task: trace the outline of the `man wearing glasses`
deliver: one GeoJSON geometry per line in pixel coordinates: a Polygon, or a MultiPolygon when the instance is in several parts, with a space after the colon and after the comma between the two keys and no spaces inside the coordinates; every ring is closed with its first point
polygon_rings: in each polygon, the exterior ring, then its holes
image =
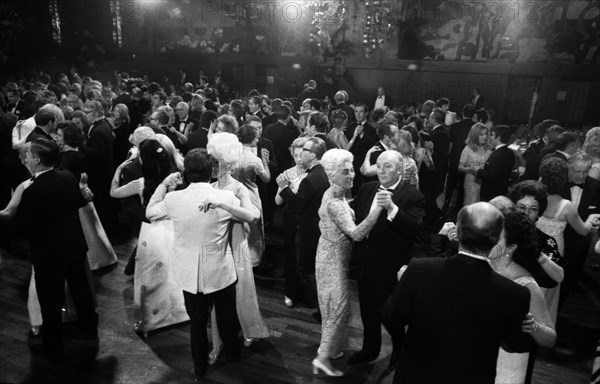
{"type": "MultiPolygon", "coordinates": [[[[329,181],[324,169],[320,162],[323,155],[326,151],[326,145],[322,139],[314,137],[305,142],[301,156],[302,163],[307,170],[307,176],[302,180],[296,195],[289,187],[290,181],[281,174],[277,179],[277,183],[282,190],[280,194],[287,204],[297,207],[298,227],[296,239],[299,273],[304,282],[305,298],[307,305],[312,308],[318,307],[315,273],[315,261],[318,242],[320,235],[318,210],[321,204],[321,200],[324,193],[329,187],[329,181]]],[[[316,312],[313,316],[320,322],[320,313],[316,312]]]]}

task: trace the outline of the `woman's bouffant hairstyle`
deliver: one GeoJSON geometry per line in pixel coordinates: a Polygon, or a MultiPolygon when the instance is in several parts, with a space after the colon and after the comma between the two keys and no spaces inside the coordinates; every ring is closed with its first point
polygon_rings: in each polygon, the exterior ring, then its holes
{"type": "Polygon", "coordinates": [[[591,156],[596,158],[600,158],[600,127],[594,127],[589,130],[586,134],[586,138],[583,147],[584,151],[591,156]]]}
{"type": "Polygon", "coordinates": [[[479,140],[479,137],[483,131],[488,131],[487,127],[481,123],[476,123],[470,128],[465,144],[474,151],[481,147],[479,140]]]}
{"type": "Polygon", "coordinates": [[[57,130],[62,128],[63,134],[63,143],[73,148],[79,148],[83,144],[84,140],[84,136],[83,132],[74,122],[70,121],[66,121],[64,122],[60,122],[57,126],[57,130]]]}
{"type": "Polygon", "coordinates": [[[568,179],[568,166],[566,161],[555,157],[551,157],[543,161],[539,169],[540,178],[542,183],[546,188],[549,195],[557,194],[561,194],[564,187],[568,179]]]}
{"type": "Polygon", "coordinates": [[[332,127],[335,128],[341,129],[345,127],[348,121],[348,117],[346,112],[344,110],[337,108],[339,109],[334,109],[331,113],[330,119],[331,121],[332,127]]]}
{"type": "Polygon", "coordinates": [[[143,196],[144,203],[147,204],[156,189],[159,185],[168,175],[176,170],[173,166],[170,154],[156,139],[147,139],[142,142],[139,147],[141,162],[142,160],[142,174],[144,178],[144,189],[142,194],[143,196]]]}
{"type": "Polygon", "coordinates": [[[539,206],[539,214],[541,215],[546,210],[548,202],[547,201],[547,196],[548,194],[545,186],[538,181],[532,180],[527,180],[518,183],[509,189],[508,196],[515,205],[519,200],[520,200],[527,196],[531,196],[538,202],[539,206]]]}

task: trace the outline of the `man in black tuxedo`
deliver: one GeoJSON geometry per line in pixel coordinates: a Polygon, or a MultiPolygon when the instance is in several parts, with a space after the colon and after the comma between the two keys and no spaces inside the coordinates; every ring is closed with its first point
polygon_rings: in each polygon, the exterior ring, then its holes
{"type": "Polygon", "coordinates": [[[187,136],[180,132],[174,127],[169,124],[170,117],[165,110],[159,108],[157,111],[153,112],[151,116],[150,121],[158,126],[171,141],[178,150],[185,153],[186,146],[187,142],[187,136]]]}
{"type": "Polygon", "coordinates": [[[33,131],[31,131],[25,140],[27,143],[37,139],[42,138],[54,141],[54,140],[50,134],[56,132],[56,115],[48,109],[41,109],[34,115],[36,126],[33,131]]]}
{"type": "MultiPolygon", "coordinates": [[[[354,115],[356,119],[355,123],[350,124],[344,132],[348,141],[354,140],[354,143],[349,151],[354,155],[353,166],[355,170],[359,170],[365,160],[366,154],[379,140],[375,128],[368,123],[366,119],[368,110],[366,105],[362,103],[358,103],[355,107],[354,115]],[[356,129],[360,132],[354,137],[356,129]]],[[[360,172],[356,172],[352,192],[355,196],[363,182],[363,177],[360,172]]]]}
{"type": "Polygon", "coordinates": [[[541,163],[541,154],[544,148],[548,145],[549,141],[547,133],[548,128],[554,125],[558,125],[558,121],[547,119],[534,126],[533,130],[539,139],[531,143],[527,149],[523,154],[523,158],[525,161],[525,171],[521,179],[522,180],[539,180],[539,167],[541,163]]]}
{"type": "MultiPolygon", "coordinates": [[[[569,170],[569,182],[562,193],[562,197],[569,200],[577,207],[577,211],[581,219],[585,221],[590,214],[600,213],[600,181],[588,176],[592,163],[592,158],[584,152],[578,152],[569,158],[568,164],[569,170]]],[[[569,224],[564,232],[565,250],[565,256],[567,263],[565,270],[565,279],[561,287],[559,303],[559,309],[566,300],[571,291],[576,287],[582,272],[594,235],[593,233],[583,236],[576,233],[569,224]]]]}
{"type": "Polygon", "coordinates": [[[479,88],[474,88],[473,91],[473,98],[471,102],[472,105],[474,105],[476,110],[484,107],[485,99],[481,96],[479,88]]]}
{"type": "Polygon", "coordinates": [[[578,135],[573,132],[564,132],[558,135],[552,145],[555,150],[546,154],[543,158],[541,162],[542,163],[547,159],[552,157],[561,159],[566,162],[574,153],[578,151],[581,146],[578,135]]]}
{"type": "Polygon", "coordinates": [[[337,148],[337,145],[328,137],[326,133],[329,126],[329,120],[326,115],[320,112],[315,111],[310,113],[307,120],[307,124],[305,130],[305,135],[312,137],[317,137],[324,141],[326,146],[326,150],[333,149],[337,148]]]}
{"type": "Polygon", "coordinates": [[[291,144],[299,136],[299,132],[290,122],[291,111],[289,107],[282,105],[276,110],[277,122],[266,127],[262,135],[263,138],[270,140],[273,144],[275,155],[279,169],[283,171],[295,166],[295,163],[290,151],[291,144]]]}
{"type": "Polygon", "coordinates": [[[64,302],[64,285],[67,281],[85,337],[92,339],[97,337],[98,316],[94,308],[94,301],[87,275],[87,247],[79,219],[79,208],[87,204],[81,193],[78,182],[70,172],[57,170],[53,168],[59,157],[59,148],[55,142],[45,139],[35,139],[25,156],[25,164],[35,178],[24,191],[16,213],[13,229],[17,233],[28,234],[35,273],[36,286],[42,313],[43,323],[42,328],[43,348],[42,352],[50,354],[61,354],[63,349],[62,340],[62,306],[64,302]]]}
{"type": "Polygon", "coordinates": [[[392,98],[388,95],[387,95],[383,87],[378,87],[377,94],[377,96],[375,100],[373,110],[378,109],[382,109],[387,106],[387,110],[391,110],[393,107],[392,98]]]}
{"type": "MultiPolygon", "coordinates": [[[[381,312],[384,304],[392,292],[397,282],[396,272],[411,259],[410,251],[421,226],[424,214],[425,198],[417,189],[401,178],[403,167],[402,157],[399,152],[390,150],[383,153],[377,159],[378,181],[363,184],[351,205],[356,215],[356,222],[362,222],[377,203],[385,208],[367,238],[355,245],[359,300],[361,317],[364,331],[362,350],[350,357],[349,363],[358,363],[371,362],[379,356],[381,345],[381,312]]],[[[392,365],[397,358],[403,335],[397,333],[392,339],[393,346],[392,365]]]]}
{"type": "Polygon", "coordinates": [[[31,113],[28,113],[25,103],[21,98],[20,90],[16,89],[9,89],[6,93],[7,98],[9,103],[7,106],[6,111],[13,114],[19,120],[24,120],[31,116],[31,113]]]}
{"type": "Polygon", "coordinates": [[[320,163],[320,159],[326,151],[325,143],[321,139],[312,137],[304,145],[302,153],[302,162],[307,170],[307,175],[301,182],[296,195],[289,187],[289,181],[282,177],[277,177],[277,183],[282,190],[280,194],[287,204],[296,207],[298,227],[296,241],[299,273],[303,280],[304,284],[305,299],[309,307],[318,307],[315,273],[315,261],[318,242],[320,236],[318,211],[320,207],[323,194],[329,187],[329,181],[324,169],[320,163]]]}
{"type": "Polygon", "coordinates": [[[449,130],[450,140],[450,149],[448,175],[446,185],[444,206],[441,213],[446,214],[451,202],[454,192],[458,187],[457,206],[457,212],[462,207],[464,192],[464,182],[465,174],[458,171],[458,166],[462,152],[465,147],[465,143],[471,128],[474,124],[473,118],[476,108],[471,104],[467,104],[463,107],[462,114],[462,120],[451,125],[449,130]]]}
{"type": "Polygon", "coordinates": [[[104,110],[100,102],[96,100],[89,100],[84,105],[83,111],[86,115],[87,122],[91,125],[88,132],[88,138],[83,149],[88,167],[89,187],[94,194],[96,209],[104,227],[108,231],[115,228],[116,224],[116,212],[115,201],[110,198],[110,187],[113,174],[113,158],[112,131],[111,127],[104,117],[104,110]]]}
{"type": "Polygon", "coordinates": [[[437,204],[437,198],[443,191],[448,170],[450,141],[450,135],[444,123],[447,114],[440,108],[434,108],[429,117],[429,123],[433,128],[430,134],[430,137],[433,144],[433,151],[432,156],[434,168],[429,176],[428,182],[424,192],[427,201],[425,222],[429,225],[434,225],[441,217],[442,213],[437,204]]]}
{"type": "Polygon", "coordinates": [[[393,383],[454,383],[469,384],[494,383],[498,352],[501,344],[516,352],[526,352],[531,345],[532,339],[529,334],[522,331],[522,323],[528,313],[530,296],[528,289],[494,272],[491,268],[487,258],[491,250],[499,240],[503,226],[502,213],[488,203],[477,203],[461,209],[458,216],[457,229],[460,247],[458,255],[449,259],[432,258],[412,260],[402,275],[391,297],[385,306],[383,319],[392,336],[404,333],[404,326],[409,326],[404,339],[393,383]]]}
{"type": "Polygon", "coordinates": [[[174,125],[178,132],[187,136],[188,136],[190,132],[195,132],[198,128],[199,122],[195,119],[189,116],[189,105],[185,102],[179,102],[176,106],[175,110],[176,114],[174,125]]]}
{"type": "Polygon", "coordinates": [[[490,132],[490,142],[495,148],[482,169],[477,171],[476,176],[481,182],[480,201],[488,201],[497,196],[501,195],[506,196],[510,182],[510,180],[515,162],[515,154],[507,145],[511,135],[511,131],[509,127],[504,125],[493,126],[490,132]]]}

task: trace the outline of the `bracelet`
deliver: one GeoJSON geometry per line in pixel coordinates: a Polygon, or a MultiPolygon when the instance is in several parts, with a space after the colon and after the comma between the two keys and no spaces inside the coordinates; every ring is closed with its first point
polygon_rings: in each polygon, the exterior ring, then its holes
{"type": "Polygon", "coordinates": [[[538,262],[541,266],[542,265],[548,261],[549,259],[549,257],[545,255],[542,255],[540,258],[543,260],[541,261],[540,262],[538,257],[538,262]]]}

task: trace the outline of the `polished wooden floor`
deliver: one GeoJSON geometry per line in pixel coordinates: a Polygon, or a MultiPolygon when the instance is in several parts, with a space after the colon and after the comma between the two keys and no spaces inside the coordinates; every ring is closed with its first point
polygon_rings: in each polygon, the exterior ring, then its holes
{"type": "MultiPolygon", "coordinates": [[[[118,267],[106,273],[94,275],[100,317],[99,342],[93,343],[73,340],[66,342],[66,361],[57,363],[31,355],[28,345],[40,341],[30,339],[26,303],[31,264],[3,250],[0,268],[0,383],[49,383],[53,382],[76,383],[179,383],[192,382],[194,377],[189,348],[189,326],[185,324],[151,334],[147,339],[140,339],[133,330],[133,286],[131,278],[124,276],[123,271],[127,258],[134,245],[134,238],[113,242],[119,258],[118,267]]],[[[355,286],[353,284],[349,335],[346,355],[336,364],[347,373],[343,378],[334,380],[312,375],[311,361],[315,356],[320,338],[320,326],[311,317],[311,310],[301,307],[287,308],[283,303],[282,278],[256,278],[260,309],[271,332],[271,336],[244,349],[240,359],[228,365],[221,361],[209,369],[204,381],[208,383],[302,383],[335,381],[346,383],[391,383],[394,375],[386,370],[391,350],[389,338],[384,332],[384,346],[378,360],[370,366],[350,366],[346,364],[348,355],[359,349],[361,344],[361,324],[355,286]]],[[[546,384],[589,383],[595,346],[600,336],[600,273],[589,270],[589,265],[600,262],[600,255],[591,255],[578,291],[573,294],[559,315],[558,328],[559,339],[555,349],[541,351],[536,364],[534,382],[546,384]]],[[[274,230],[268,238],[268,244],[276,259],[281,261],[283,249],[279,234],[274,230]]],[[[281,265],[276,265],[274,276],[281,275],[281,265]]]]}

